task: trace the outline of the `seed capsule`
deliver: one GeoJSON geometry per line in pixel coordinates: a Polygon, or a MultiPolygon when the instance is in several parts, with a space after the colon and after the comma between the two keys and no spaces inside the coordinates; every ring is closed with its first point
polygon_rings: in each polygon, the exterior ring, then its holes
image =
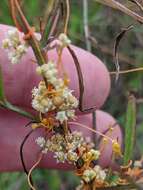
{"type": "Polygon", "coordinates": [[[115,140],[113,140],[112,144],[112,148],[114,153],[119,156],[122,156],[120,144],[115,140]]]}
{"type": "Polygon", "coordinates": [[[58,96],[59,97],[54,97],[53,100],[53,104],[57,107],[61,106],[64,102],[62,98],[58,96]]]}
{"type": "Polygon", "coordinates": [[[76,99],[74,96],[70,96],[69,95],[68,100],[70,104],[74,104],[76,99]]]}

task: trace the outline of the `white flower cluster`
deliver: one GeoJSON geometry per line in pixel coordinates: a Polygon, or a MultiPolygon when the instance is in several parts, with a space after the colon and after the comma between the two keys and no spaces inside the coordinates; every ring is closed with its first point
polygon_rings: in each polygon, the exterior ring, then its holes
{"type": "Polygon", "coordinates": [[[52,101],[48,95],[46,94],[47,90],[46,85],[45,87],[45,82],[43,81],[41,81],[38,86],[38,88],[34,87],[34,89],[32,91],[32,98],[33,96],[32,103],[32,107],[36,110],[42,112],[40,113],[45,113],[49,111],[51,111],[55,109],[55,107],[52,102],[52,101]]]}
{"type": "Polygon", "coordinates": [[[104,170],[98,165],[97,165],[93,168],[92,168],[85,170],[83,174],[82,179],[87,183],[91,182],[93,179],[101,181],[104,181],[106,177],[106,175],[105,170],[104,170]]]}
{"type": "Polygon", "coordinates": [[[67,110],[65,111],[59,111],[56,116],[56,119],[60,121],[60,123],[64,123],[63,122],[68,120],[69,119],[74,119],[75,117],[75,110],[67,110]]]}
{"type": "Polygon", "coordinates": [[[77,189],[79,190],[83,189],[85,183],[89,183],[94,180],[96,181],[94,182],[104,183],[104,182],[106,178],[106,172],[100,166],[96,164],[96,160],[98,160],[100,155],[99,151],[92,148],[87,148],[92,146],[93,145],[89,146],[89,139],[87,143],[86,140],[83,136],[81,132],[75,131],[71,132],[73,133],[68,133],[64,135],[59,132],[59,133],[55,132],[47,141],[42,137],[36,138],[36,142],[39,146],[43,148],[42,152],[46,154],[49,150],[50,151],[54,153],[54,158],[56,158],[58,164],[59,163],[65,163],[66,161],[71,164],[74,164],[77,168],[77,173],[78,175],[78,171],[82,179],[81,184],[77,189]]]}
{"type": "Polygon", "coordinates": [[[28,49],[28,45],[23,39],[23,42],[20,38],[19,33],[17,29],[12,29],[7,32],[7,38],[3,40],[2,45],[3,48],[8,50],[8,57],[10,60],[12,64],[17,64],[25,53],[26,53],[28,49]]]}
{"type": "Polygon", "coordinates": [[[55,110],[58,111],[56,118],[58,120],[62,123],[70,118],[74,118],[75,114],[75,113],[74,109],[77,108],[78,104],[78,100],[72,95],[72,91],[65,84],[63,79],[58,77],[58,71],[56,65],[56,63],[52,61],[49,61],[48,63],[41,66],[37,67],[37,73],[45,77],[47,81],[47,82],[50,86],[50,89],[47,88],[44,82],[40,82],[38,88],[34,88],[32,91],[33,100],[32,101],[32,107],[38,111],[42,112],[43,113],[48,113],[46,112],[51,111],[55,110]]]}
{"type": "Polygon", "coordinates": [[[38,137],[35,142],[42,148],[43,148],[46,142],[44,138],[42,137],[38,137]]]}
{"type": "Polygon", "coordinates": [[[51,50],[54,46],[56,48],[57,52],[59,52],[63,50],[63,49],[71,44],[71,41],[65,33],[60,33],[62,34],[59,34],[58,38],[52,41],[49,45],[49,46],[51,50]]]}
{"type": "MultiPolygon", "coordinates": [[[[36,140],[36,143],[41,147],[43,148],[43,153],[45,153],[45,154],[49,151],[54,152],[54,158],[56,158],[57,162],[61,162],[64,163],[65,161],[75,164],[75,163],[80,157],[80,156],[84,154],[84,151],[86,151],[86,143],[84,138],[83,137],[81,132],[75,131],[72,133],[68,133],[68,134],[64,136],[61,134],[57,133],[52,136],[51,137],[51,138],[47,140],[47,142],[44,141],[46,140],[42,137],[38,137],[36,140]]],[[[99,155],[99,151],[96,151],[92,149],[91,151],[92,153],[92,159],[98,159],[99,155]]]]}

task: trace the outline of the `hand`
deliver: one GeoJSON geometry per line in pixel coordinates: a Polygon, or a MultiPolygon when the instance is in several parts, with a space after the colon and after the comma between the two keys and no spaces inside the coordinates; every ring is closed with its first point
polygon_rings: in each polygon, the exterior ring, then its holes
{"type": "MultiPolygon", "coordinates": [[[[35,72],[36,64],[31,61],[35,59],[31,49],[22,59],[21,63],[17,65],[11,65],[7,57],[6,51],[0,48],[0,63],[2,67],[4,78],[5,93],[7,98],[10,102],[27,110],[31,110],[31,92],[32,88],[38,84],[39,79],[35,72]]],[[[0,171],[8,171],[21,170],[22,166],[19,153],[20,145],[23,139],[30,129],[29,127],[26,128],[24,127],[30,120],[8,110],[0,109],[0,147],[1,145],[0,154],[0,171]]],[[[85,108],[95,106],[98,108],[103,104],[110,91],[110,80],[108,72],[105,66],[101,62],[101,61],[91,54],[79,48],[72,46],[73,49],[78,57],[80,63],[84,78],[85,91],[83,104],[85,108]]],[[[39,129],[33,133],[28,140],[24,148],[24,155],[26,164],[28,168],[32,166],[35,161],[36,161],[38,152],[38,148],[35,142],[35,138],[39,136],[42,132],[42,128],[40,131],[39,129]]],[[[70,88],[74,90],[76,96],[79,97],[79,93],[78,80],[76,70],[72,58],[67,50],[64,50],[62,58],[65,69],[71,80],[70,88]]],[[[97,110],[97,129],[103,132],[108,126],[116,122],[112,117],[105,113],[97,110]]],[[[72,167],[68,165],[58,164],[57,165],[51,153],[47,154],[49,155],[45,155],[40,167],[57,168],[68,169],[72,167]]],[[[91,115],[86,115],[78,116],[78,120],[82,123],[92,127],[92,122],[91,115]]],[[[108,164],[111,156],[111,147],[108,146],[105,152],[107,152],[101,157],[101,161],[104,165],[108,164]],[[109,150],[110,148],[110,153],[106,154],[109,150]]],[[[4,25],[0,25],[0,46],[1,48],[1,43],[10,27],[4,25]]],[[[116,127],[113,136],[121,141],[121,133],[119,127],[116,127]]],[[[48,53],[49,57],[53,59],[57,58],[56,51],[52,51],[48,53]]],[[[91,134],[87,130],[84,132],[86,136],[91,134]]],[[[77,129],[81,130],[81,128],[74,128],[77,129]]]]}

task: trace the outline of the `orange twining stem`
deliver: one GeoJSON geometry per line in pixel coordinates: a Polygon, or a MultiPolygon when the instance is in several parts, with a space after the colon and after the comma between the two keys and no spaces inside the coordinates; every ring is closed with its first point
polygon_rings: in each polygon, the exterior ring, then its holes
{"type": "Polygon", "coordinates": [[[42,95],[41,99],[47,96],[54,96],[52,97],[58,96],[62,94],[62,90],[56,91],[55,90],[49,91],[48,90],[42,95]]]}
{"type": "Polygon", "coordinates": [[[35,32],[35,27],[31,27],[27,34],[25,34],[24,39],[24,40],[28,40],[32,37],[35,32]]]}
{"type": "Polygon", "coordinates": [[[58,56],[57,65],[59,73],[60,74],[62,73],[60,71],[65,69],[63,69],[62,58],[62,53],[63,49],[60,49],[58,52],[58,56]]]}
{"type": "Polygon", "coordinates": [[[27,177],[29,186],[32,190],[36,190],[34,186],[31,184],[30,177],[34,169],[38,166],[41,161],[43,157],[43,156],[42,152],[39,156],[39,157],[37,161],[32,167],[29,171],[28,176],[27,177]]]}
{"type": "Polygon", "coordinates": [[[15,25],[20,32],[22,32],[22,29],[20,25],[17,20],[15,7],[15,3],[14,0],[10,0],[11,13],[13,20],[15,24],[15,25]]]}
{"type": "Polygon", "coordinates": [[[68,124],[75,125],[80,126],[78,127],[84,128],[94,133],[106,138],[107,140],[108,138],[111,142],[115,141],[110,137],[105,135],[100,132],[93,129],[83,124],[81,124],[77,122],[68,122],[68,124]]]}
{"type": "Polygon", "coordinates": [[[34,27],[30,27],[21,11],[19,3],[17,0],[10,0],[11,7],[11,11],[12,17],[17,28],[21,33],[23,31],[21,26],[20,25],[17,19],[16,11],[17,13],[16,9],[18,9],[18,11],[19,11],[23,21],[24,21],[25,24],[27,28],[28,32],[26,35],[25,33],[24,40],[27,40],[31,38],[31,35],[32,37],[35,31],[35,28],[34,27]]]}
{"type": "MultiPolygon", "coordinates": [[[[30,27],[30,26],[23,13],[20,6],[18,1],[16,0],[10,0],[12,1],[15,8],[14,10],[17,9],[18,14],[19,13],[22,23],[23,21],[24,27],[27,29],[25,29],[28,33],[27,32],[26,36],[28,39],[32,36],[33,36],[34,31],[35,33],[35,28],[34,27],[30,27]]],[[[17,25],[19,25],[20,25],[16,17],[16,13],[14,12],[13,11],[13,15],[15,20],[15,24],[17,24],[16,26],[18,27],[17,25]]]]}
{"type": "Polygon", "coordinates": [[[69,84],[69,78],[67,73],[64,68],[63,61],[62,63],[62,58],[63,48],[61,49],[59,49],[57,53],[58,55],[57,66],[59,73],[59,78],[62,74],[64,79],[64,83],[67,87],[69,84]]]}
{"type": "Polygon", "coordinates": [[[28,29],[29,31],[30,27],[30,26],[23,13],[20,6],[18,1],[16,0],[14,0],[15,6],[18,12],[19,13],[23,23],[24,23],[24,24],[27,30],[28,29]]]}

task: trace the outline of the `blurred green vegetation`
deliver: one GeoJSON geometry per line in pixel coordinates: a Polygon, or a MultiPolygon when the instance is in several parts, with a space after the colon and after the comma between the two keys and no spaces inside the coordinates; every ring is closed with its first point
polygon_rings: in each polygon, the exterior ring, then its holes
{"type": "MultiPolygon", "coordinates": [[[[98,44],[93,44],[92,52],[100,58],[106,65],[110,71],[115,69],[112,53],[115,39],[117,34],[120,32],[121,28],[125,27],[131,24],[134,24],[134,29],[126,34],[120,45],[119,51],[121,55],[120,56],[120,65],[122,70],[143,66],[143,26],[133,21],[131,18],[111,9],[100,5],[94,1],[90,0],[89,3],[89,24],[90,32],[91,36],[95,38],[98,44]]],[[[131,92],[138,98],[142,99],[143,95],[143,76],[142,72],[136,73],[121,75],[117,83],[115,83],[115,79],[116,78],[112,77],[112,89],[109,97],[106,103],[103,108],[106,111],[110,113],[118,120],[122,127],[124,127],[125,116],[125,112],[127,104],[127,95],[131,92]]],[[[65,172],[49,170],[38,170],[34,172],[34,178],[37,182],[37,186],[44,190],[44,189],[55,190],[59,190],[59,186],[62,189],[74,189],[78,182],[78,179],[74,177],[71,172],[65,172]]],[[[82,0],[71,0],[71,15],[69,29],[69,35],[72,39],[73,43],[81,47],[85,48],[84,32],[83,28],[82,5],[82,0]]],[[[23,173],[17,172],[12,173],[8,173],[0,174],[0,190],[24,190],[28,189],[25,176],[23,173]]],[[[31,0],[23,2],[23,6],[28,19],[31,24],[39,28],[39,21],[42,16],[47,0],[31,0]]],[[[143,153],[143,149],[142,145],[143,139],[142,137],[143,133],[143,107],[142,103],[137,105],[137,141],[136,145],[139,153],[143,153]]],[[[0,23],[6,24],[13,25],[13,24],[9,10],[8,0],[2,0],[0,3],[0,23]]]]}

